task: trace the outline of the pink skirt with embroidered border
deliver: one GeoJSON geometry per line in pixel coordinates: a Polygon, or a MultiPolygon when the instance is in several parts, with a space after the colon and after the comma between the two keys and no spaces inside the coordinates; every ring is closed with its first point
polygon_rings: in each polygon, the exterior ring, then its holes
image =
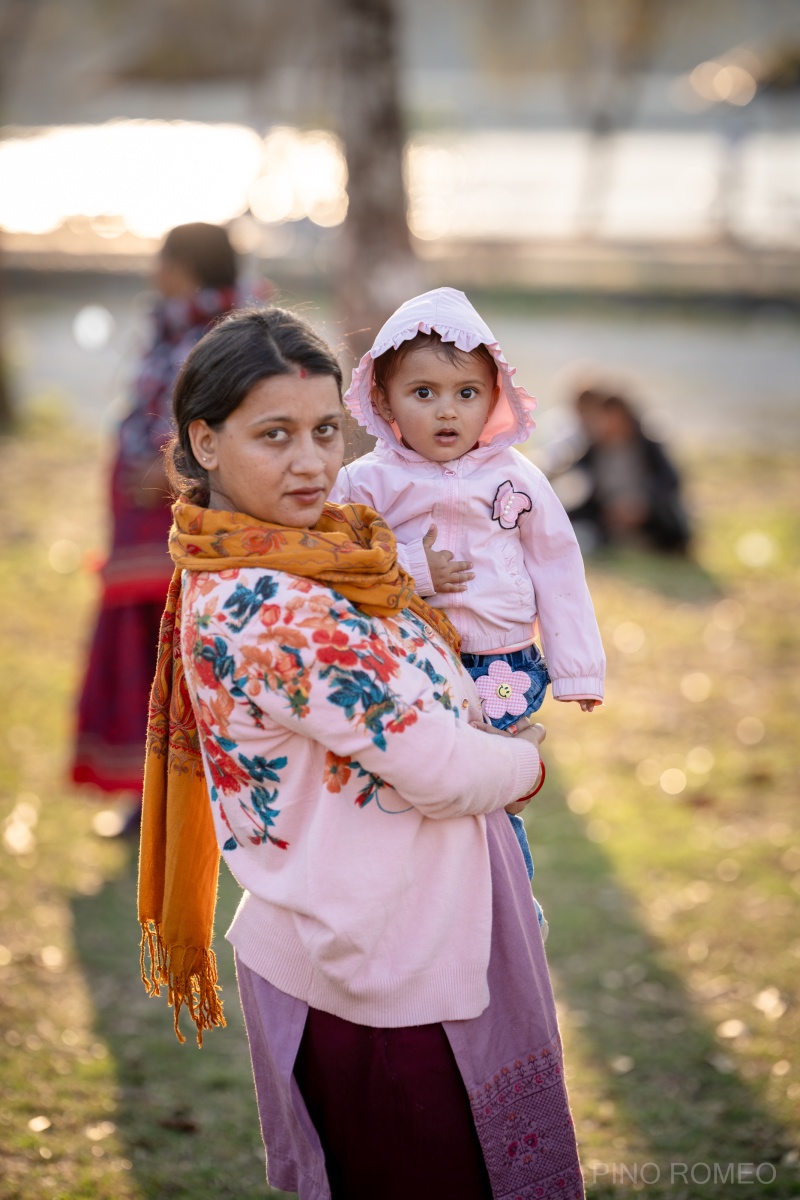
{"type": "Polygon", "coordinates": [[[486,817],[493,885],[493,937],[489,974],[491,1004],[478,1019],[400,1030],[373,1030],[310,1011],[307,1005],[272,987],[237,960],[240,994],[248,1032],[270,1185],[299,1193],[300,1200],[352,1200],[369,1195],[387,1200],[412,1194],[422,1200],[458,1195],[466,1200],[583,1200],[584,1192],[563,1072],[561,1047],[549,974],[525,868],[509,822],[501,811],[486,817]],[[323,1141],[332,1142],[329,1177],[326,1166],[323,1141]],[[322,1140],[308,1112],[313,1110],[322,1140]]]}

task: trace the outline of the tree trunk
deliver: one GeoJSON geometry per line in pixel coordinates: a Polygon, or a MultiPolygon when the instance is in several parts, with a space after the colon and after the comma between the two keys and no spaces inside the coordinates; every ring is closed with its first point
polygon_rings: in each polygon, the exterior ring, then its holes
{"type": "MultiPolygon", "coordinates": [[[[40,7],[40,0],[0,0],[0,126],[3,122],[5,102],[8,90],[10,76],[15,68],[40,7]]],[[[2,247],[0,244],[0,432],[8,432],[14,424],[14,414],[8,370],[5,358],[2,338],[3,326],[3,303],[4,295],[3,280],[2,247]]]]}
{"type": "MultiPolygon", "coordinates": [[[[347,161],[349,205],[341,235],[334,279],[334,299],[343,342],[353,362],[357,361],[370,346],[378,329],[398,304],[414,295],[420,286],[420,274],[410,244],[402,170],[405,134],[400,101],[397,31],[393,0],[336,0],[332,6],[333,26],[338,42],[338,123],[347,161]]],[[[354,425],[349,432],[349,459],[369,451],[374,441],[354,425]]]]}
{"type": "Polygon", "coordinates": [[[569,99],[578,124],[586,127],[589,137],[583,183],[579,197],[577,217],[579,234],[590,238],[598,236],[612,178],[612,133],[631,123],[638,103],[643,74],[650,64],[663,29],[667,0],[564,0],[558,10],[562,26],[562,54],[569,99]]]}
{"type": "Polygon", "coordinates": [[[0,434],[10,432],[14,424],[14,406],[12,398],[12,392],[2,339],[2,334],[4,327],[4,282],[2,256],[2,245],[0,242],[0,434]]]}

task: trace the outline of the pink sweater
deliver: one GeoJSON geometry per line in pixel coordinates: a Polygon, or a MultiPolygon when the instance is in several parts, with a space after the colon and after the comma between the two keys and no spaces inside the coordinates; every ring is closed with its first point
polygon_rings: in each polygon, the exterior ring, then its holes
{"type": "Polygon", "coordinates": [[[543,474],[512,445],[526,440],[532,429],[533,397],[512,382],[514,375],[492,334],[463,293],[445,287],[408,301],[387,322],[357,368],[345,400],[355,418],[379,439],[375,451],[342,468],[330,500],[366,504],[381,514],[397,536],[399,561],[414,577],[419,593],[445,610],[461,634],[464,652],[489,653],[531,644],[536,624],[556,699],[603,698],[605,658],[577,542],[566,513],[543,474]],[[466,352],[486,343],[497,363],[500,394],[476,448],[448,463],[431,462],[401,443],[397,429],[383,420],[372,405],[373,359],[419,332],[434,331],[466,352]],[[457,560],[473,561],[475,576],[464,593],[434,594],[422,540],[431,524],[438,526],[435,550],[450,550],[457,560]]]}
{"type": "Polygon", "coordinates": [[[484,815],[532,789],[540,771],[537,750],[526,742],[486,735],[468,724],[482,716],[474,686],[454,655],[407,609],[394,619],[369,618],[327,586],[286,574],[251,568],[223,573],[185,573],[182,648],[188,684],[199,725],[205,770],[222,853],[245,893],[227,936],[247,966],[284,992],[353,1022],[380,1027],[474,1018],[488,1006],[487,972],[491,932],[491,887],[484,815]]]}

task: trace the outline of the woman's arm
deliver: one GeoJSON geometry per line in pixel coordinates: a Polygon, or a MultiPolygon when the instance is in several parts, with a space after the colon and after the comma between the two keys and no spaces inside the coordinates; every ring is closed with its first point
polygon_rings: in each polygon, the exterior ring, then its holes
{"type": "Polygon", "coordinates": [[[434,819],[489,812],[532,790],[540,773],[537,747],[520,739],[490,739],[469,725],[470,705],[459,698],[469,689],[452,655],[422,635],[422,624],[405,612],[399,622],[370,618],[328,589],[275,572],[248,581],[253,610],[242,620],[247,604],[244,587],[223,580],[214,589],[219,601],[212,619],[205,615],[193,653],[195,661],[210,665],[211,653],[223,667],[192,671],[199,697],[211,712],[215,691],[224,686],[236,710],[226,717],[237,752],[251,761],[268,721],[319,744],[354,788],[365,775],[394,789],[404,801],[434,819]]]}

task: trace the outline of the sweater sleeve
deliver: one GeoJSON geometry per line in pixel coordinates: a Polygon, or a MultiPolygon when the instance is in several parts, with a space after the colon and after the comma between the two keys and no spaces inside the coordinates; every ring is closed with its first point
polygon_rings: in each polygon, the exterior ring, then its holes
{"type": "Polygon", "coordinates": [[[520,520],[519,526],[526,568],[534,586],[540,639],[551,679],[553,695],[558,700],[585,698],[602,700],[605,669],[605,657],[591,599],[586,582],[581,553],[567,514],[544,475],[536,469],[536,478],[531,481],[532,507],[520,520]]]}
{"type": "MultiPolygon", "coordinates": [[[[267,579],[279,581],[265,626],[262,605],[226,644],[238,732],[256,743],[265,718],[322,746],[337,769],[367,779],[367,786],[391,786],[407,804],[435,819],[487,813],[530,791],[538,778],[540,761],[536,747],[520,739],[494,737],[472,727],[453,699],[453,687],[461,683],[457,662],[417,619],[405,613],[398,623],[369,618],[345,600],[318,585],[305,592],[288,590],[293,577],[268,574],[267,579]]],[[[225,603],[235,609],[235,593],[225,603]]]]}
{"type": "Polygon", "coordinates": [[[425,598],[435,594],[429,566],[422,539],[406,543],[397,542],[397,556],[401,567],[413,577],[417,592],[425,598]]]}

